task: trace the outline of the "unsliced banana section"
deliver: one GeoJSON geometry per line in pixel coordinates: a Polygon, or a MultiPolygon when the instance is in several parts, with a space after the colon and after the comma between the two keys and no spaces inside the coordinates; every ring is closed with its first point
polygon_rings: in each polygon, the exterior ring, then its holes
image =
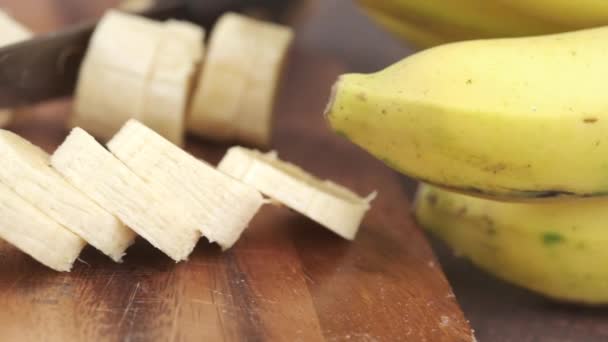
{"type": "Polygon", "coordinates": [[[221,17],[212,31],[205,63],[193,97],[189,118],[189,130],[196,134],[216,140],[225,141],[236,140],[259,146],[266,146],[270,144],[273,108],[275,95],[285,61],[288,48],[293,38],[293,31],[288,27],[257,20],[233,13],[228,13],[221,17]]]}
{"type": "Polygon", "coordinates": [[[0,182],[0,237],[41,263],[57,271],[70,271],[74,262],[78,257],[81,251],[86,245],[85,241],[56,222],[0,182]]]}
{"type": "Polygon", "coordinates": [[[148,124],[171,140],[178,144],[182,142],[184,130],[183,123],[193,78],[197,71],[203,52],[203,30],[195,25],[177,21],[159,22],[110,9],[100,21],[94,33],[81,68],[75,94],[74,112],[70,122],[71,126],[85,129],[94,135],[105,140],[110,139],[129,118],[136,118],[148,124]]]}
{"type": "Polygon", "coordinates": [[[0,130],[0,162],[3,166],[0,170],[0,182],[47,215],[116,261],[120,261],[127,247],[131,245],[135,237],[134,232],[127,228],[114,216],[100,207],[82,193],[69,184],[60,174],[50,167],[50,157],[46,152],[15,134],[5,130],[0,130]]]}
{"type": "Polygon", "coordinates": [[[75,187],[83,192],[105,209],[118,217],[138,234],[176,261],[185,260],[192,251],[200,236],[198,225],[187,210],[170,198],[162,195],[166,192],[142,180],[94,139],[91,135],[79,128],[75,128],[51,157],[52,166],[57,170],[75,187]]]}
{"type": "Polygon", "coordinates": [[[346,188],[329,181],[316,178],[295,165],[280,160],[275,152],[263,153],[241,147],[231,147],[218,166],[219,170],[245,183],[253,186],[264,194],[313,220],[346,239],[350,240],[354,239],[365,213],[369,210],[371,201],[377,196],[375,192],[363,198],[346,188]]]}
{"type": "Polygon", "coordinates": [[[180,202],[183,210],[193,213],[202,232],[211,242],[216,242],[224,249],[231,247],[237,240],[255,214],[264,202],[262,195],[255,189],[220,172],[203,161],[197,159],[135,120],[130,120],[108,144],[110,151],[148,184],[156,188],[165,190],[167,198],[180,202]]]}
{"type": "MultiPolygon", "coordinates": [[[[32,32],[0,9],[0,47],[3,46],[19,42],[31,38],[32,32]]],[[[13,111],[9,109],[0,109],[0,127],[3,127],[7,125],[12,121],[13,115],[13,111]]]]}

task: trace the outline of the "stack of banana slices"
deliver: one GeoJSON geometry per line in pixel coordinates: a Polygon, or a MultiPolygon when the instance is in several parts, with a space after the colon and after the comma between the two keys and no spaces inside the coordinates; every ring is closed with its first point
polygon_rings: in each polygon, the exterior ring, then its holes
{"type": "Polygon", "coordinates": [[[278,159],[275,154],[266,154],[240,147],[230,148],[218,169],[192,156],[135,119],[130,119],[104,147],[82,128],[74,128],[52,156],[15,134],[5,130],[0,130],[0,160],[5,166],[0,171],[0,237],[47,266],[58,271],[69,271],[87,242],[119,263],[136,236],[141,237],[176,261],[186,260],[202,235],[226,250],[235,244],[253,217],[267,201],[263,194],[299,212],[347,239],[353,239],[374,195],[362,198],[344,187],[316,178],[293,165],[278,159]]]}

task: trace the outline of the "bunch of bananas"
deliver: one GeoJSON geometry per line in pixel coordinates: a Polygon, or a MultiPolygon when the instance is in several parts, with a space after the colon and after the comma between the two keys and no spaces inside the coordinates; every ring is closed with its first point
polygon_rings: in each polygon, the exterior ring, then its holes
{"type": "Polygon", "coordinates": [[[431,185],[421,185],[415,207],[417,221],[449,244],[458,253],[469,258],[477,265],[509,281],[553,298],[595,304],[608,302],[608,271],[603,263],[608,261],[608,100],[605,91],[608,74],[608,27],[535,37],[477,40],[448,44],[420,52],[377,73],[342,75],[336,84],[325,115],[333,129],[373,154],[394,169],[431,185]]]}
{"type": "Polygon", "coordinates": [[[361,8],[375,21],[396,35],[419,47],[429,47],[448,42],[481,38],[510,37],[555,33],[600,26],[608,24],[608,2],[601,0],[583,0],[579,1],[565,0],[411,0],[356,0],[361,8]]]}

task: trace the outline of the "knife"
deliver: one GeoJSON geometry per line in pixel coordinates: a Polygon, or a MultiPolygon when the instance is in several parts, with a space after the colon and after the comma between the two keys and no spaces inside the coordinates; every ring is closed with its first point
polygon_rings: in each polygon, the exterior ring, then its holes
{"type": "MultiPolygon", "coordinates": [[[[71,95],[74,90],[79,69],[87,48],[89,40],[95,28],[97,21],[83,23],[61,31],[39,36],[33,39],[0,48],[0,108],[12,107],[39,102],[46,100],[71,95]]],[[[162,20],[173,18],[196,22],[204,27],[209,28],[221,14],[227,11],[238,11],[248,8],[257,6],[277,11],[283,10],[290,1],[278,0],[166,0],[157,2],[152,8],[136,14],[155,19],[162,20]]]]}

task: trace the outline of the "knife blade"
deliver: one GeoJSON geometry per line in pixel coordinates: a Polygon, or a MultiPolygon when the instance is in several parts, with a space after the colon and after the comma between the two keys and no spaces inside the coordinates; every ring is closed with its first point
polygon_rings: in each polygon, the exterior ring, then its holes
{"type": "MultiPolygon", "coordinates": [[[[74,91],[79,69],[87,48],[89,40],[95,28],[97,21],[90,21],[57,32],[39,36],[33,39],[0,48],[0,108],[14,107],[70,95],[74,91]]],[[[194,21],[206,28],[210,27],[221,14],[227,11],[239,11],[246,7],[257,6],[263,6],[269,8],[277,8],[284,5],[284,1],[276,0],[218,0],[208,1],[176,0],[166,1],[160,2],[154,7],[139,14],[149,18],[161,20],[172,18],[194,21]]]]}

